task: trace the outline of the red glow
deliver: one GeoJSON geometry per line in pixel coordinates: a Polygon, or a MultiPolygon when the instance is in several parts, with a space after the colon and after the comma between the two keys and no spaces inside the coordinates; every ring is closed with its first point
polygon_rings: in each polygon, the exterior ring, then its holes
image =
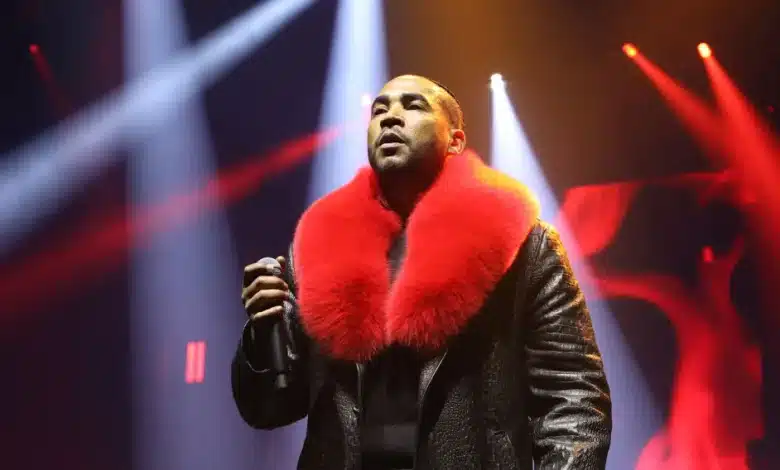
{"type": "Polygon", "coordinates": [[[46,57],[42,52],[38,45],[32,43],[29,48],[36,69],[41,79],[43,85],[52,105],[55,109],[60,117],[66,116],[71,109],[69,100],[59,84],[46,57]]]}
{"type": "MultiPolygon", "coordinates": [[[[294,166],[320,147],[327,144],[342,132],[342,128],[334,128],[287,143],[269,155],[253,159],[245,164],[225,172],[200,191],[173,198],[158,206],[148,207],[133,219],[126,216],[125,211],[112,215],[77,232],[57,237],[50,248],[15,266],[3,266],[0,272],[0,305],[5,305],[3,311],[27,311],[41,307],[47,300],[64,294],[66,290],[80,286],[126,260],[125,256],[128,249],[133,244],[142,243],[150,235],[166,229],[222,204],[227,205],[256,190],[263,181],[294,166]],[[39,287],[44,281],[47,285],[50,295],[44,296],[38,294],[39,287]],[[61,267],[79,265],[78,275],[61,267]]],[[[14,320],[6,315],[1,315],[0,320],[14,320]]]]}
{"type": "Polygon", "coordinates": [[[628,57],[633,58],[638,55],[638,49],[634,45],[630,43],[627,43],[622,46],[623,51],[628,57]]]}
{"type": "MultiPolygon", "coordinates": [[[[752,217],[760,247],[766,254],[766,259],[775,261],[762,264],[762,277],[766,283],[762,295],[765,312],[778,312],[773,305],[777,298],[774,287],[780,280],[780,265],[776,262],[780,257],[780,246],[776,234],[780,228],[780,193],[776,190],[780,177],[780,166],[777,161],[780,154],[780,142],[770,126],[762,117],[758,111],[748,100],[714,57],[704,62],[719,109],[724,121],[725,132],[729,137],[726,148],[729,166],[733,169],[735,175],[745,193],[753,196],[755,209],[748,213],[752,217]]],[[[780,316],[768,315],[766,320],[780,328],[780,316]]]]}
{"type": "Polygon", "coordinates": [[[573,188],[566,193],[565,198],[560,210],[558,225],[569,227],[579,249],[577,255],[586,257],[594,255],[602,250],[611,243],[640,185],[636,182],[623,182],[603,185],[585,186],[573,188]],[[597,218],[592,216],[596,211],[601,215],[597,218]]]}
{"type": "MultiPolygon", "coordinates": [[[[692,289],[675,277],[661,274],[616,274],[602,273],[595,276],[595,288],[608,298],[620,297],[638,299],[655,305],[665,314],[676,331],[679,351],[668,418],[663,428],[647,442],[636,463],[635,470],[708,470],[714,468],[734,470],[747,470],[747,444],[763,435],[760,400],[761,380],[761,358],[758,346],[753,343],[730,297],[730,284],[734,269],[743,252],[743,241],[737,240],[727,254],[717,258],[711,247],[704,248],[698,267],[699,285],[692,289]]],[[[614,207],[629,205],[630,201],[613,205],[612,209],[603,212],[598,202],[613,197],[630,198],[648,182],[632,182],[593,186],[570,191],[562,207],[578,215],[572,218],[567,211],[558,216],[574,222],[569,224],[575,237],[586,236],[577,240],[577,245],[598,247],[609,243],[623,221],[626,210],[615,211],[614,207]],[[616,192],[615,187],[633,187],[632,191],[616,192]],[[584,226],[576,220],[587,221],[584,226]]],[[[700,192],[722,191],[727,174],[698,174],[690,176],[659,180],[652,183],[674,187],[687,184],[700,192]]]]}
{"type": "Polygon", "coordinates": [[[702,249],[702,260],[707,263],[710,263],[714,261],[714,255],[712,247],[707,246],[702,249]]]}
{"type": "Polygon", "coordinates": [[[751,340],[729,296],[729,285],[734,267],[741,255],[741,242],[737,242],[731,252],[722,258],[700,263],[699,268],[701,283],[697,289],[690,290],[678,279],[666,275],[600,276],[598,286],[603,294],[609,297],[626,297],[644,300],[657,306],[667,315],[677,333],[679,353],[669,417],[664,428],[649,441],[637,461],[636,470],[700,470],[719,468],[734,470],[747,470],[747,444],[763,434],[760,401],[761,373],[759,349],[751,340]]]}
{"type": "Polygon", "coordinates": [[[699,54],[701,57],[706,59],[711,57],[712,53],[711,49],[709,45],[705,43],[700,43],[697,47],[699,54]]]}
{"type": "Polygon", "coordinates": [[[681,121],[696,140],[708,154],[716,156],[720,159],[725,159],[725,149],[729,146],[727,133],[723,132],[722,120],[711,110],[707,104],[687,90],[644,56],[638,56],[634,61],[651,81],[681,121]]]}
{"type": "Polygon", "coordinates": [[[206,345],[205,341],[195,341],[193,342],[188,342],[186,347],[185,368],[185,382],[189,384],[196,383],[201,383],[204,381],[205,373],[205,363],[206,345]]]}
{"type": "MultiPolygon", "coordinates": [[[[761,201],[767,207],[761,214],[763,220],[757,221],[759,226],[764,225],[775,231],[780,225],[780,199],[775,189],[780,178],[780,170],[774,162],[780,153],[780,143],[772,133],[769,126],[758,117],[713,56],[704,62],[718,101],[720,114],[716,113],[707,105],[672,79],[645,57],[639,56],[635,61],[657,88],[673,110],[707,153],[729,168],[738,184],[739,193],[754,194],[753,200],[761,201]]],[[[780,245],[775,253],[780,257],[780,245]]],[[[773,238],[767,234],[768,241],[773,238]]]]}

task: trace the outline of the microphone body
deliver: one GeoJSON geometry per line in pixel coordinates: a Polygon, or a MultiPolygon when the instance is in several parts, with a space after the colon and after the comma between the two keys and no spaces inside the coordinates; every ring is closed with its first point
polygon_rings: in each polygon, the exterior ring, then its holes
{"type": "MultiPolygon", "coordinates": [[[[290,359],[288,353],[288,340],[287,331],[284,318],[279,314],[270,319],[264,319],[260,321],[272,321],[270,335],[269,349],[270,353],[270,362],[271,368],[275,376],[275,383],[277,388],[282,389],[287,388],[289,383],[290,359]]],[[[260,262],[271,267],[272,274],[277,277],[282,277],[282,273],[281,266],[277,260],[273,258],[268,257],[260,259],[260,262]]],[[[289,301],[284,301],[283,304],[285,318],[291,313],[293,306],[289,301]]]]}

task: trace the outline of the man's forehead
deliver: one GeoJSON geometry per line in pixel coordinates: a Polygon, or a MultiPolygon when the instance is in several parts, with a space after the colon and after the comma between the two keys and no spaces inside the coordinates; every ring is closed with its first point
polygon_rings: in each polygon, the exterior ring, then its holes
{"type": "Polygon", "coordinates": [[[396,78],[385,84],[379,94],[382,95],[388,95],[408,93],[418,93],[427,96],[435,96],[439,91],[438,86],[434,83],[421,77],[405,76],[396,78]]]}

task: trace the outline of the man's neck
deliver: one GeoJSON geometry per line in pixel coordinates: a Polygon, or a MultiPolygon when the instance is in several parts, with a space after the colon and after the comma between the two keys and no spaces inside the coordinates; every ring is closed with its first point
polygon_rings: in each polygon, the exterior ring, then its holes
{"type": "Polygon", "coordinates": [[[416,180],[405,178],[401,181],[392,178],[384,177],[380,177],[379,180],[381,202],[389,209],[396,213],[402,220],[406,221],[411,214],[417,202],[427,190],[430,187],[431,181],[416,180]]]}

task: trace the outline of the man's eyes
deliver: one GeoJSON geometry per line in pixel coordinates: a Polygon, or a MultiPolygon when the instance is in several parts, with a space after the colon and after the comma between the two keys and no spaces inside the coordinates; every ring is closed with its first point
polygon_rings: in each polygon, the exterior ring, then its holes
{"type": "MultiPolygon", "coordinates": [[[[424,103],[420,102],[413,102],[406,105],[406,109],[411,110],[426,110],[427,108],[424,103]]],[[[373,108],[372,113],[375,116],[382,113],[387,111],[387,108],[384,106],[378,106],[373,108]]]]}

